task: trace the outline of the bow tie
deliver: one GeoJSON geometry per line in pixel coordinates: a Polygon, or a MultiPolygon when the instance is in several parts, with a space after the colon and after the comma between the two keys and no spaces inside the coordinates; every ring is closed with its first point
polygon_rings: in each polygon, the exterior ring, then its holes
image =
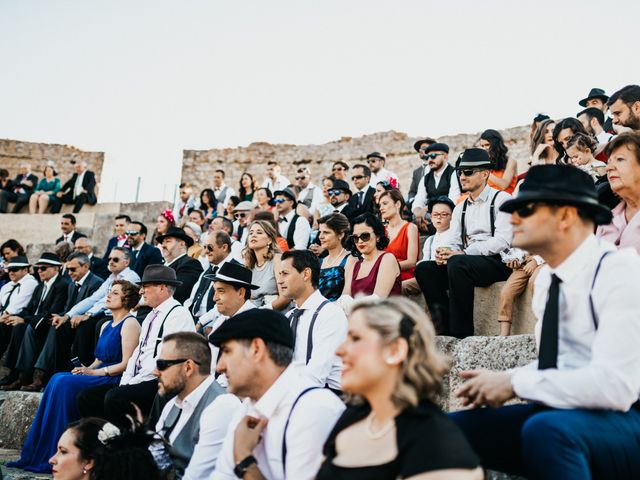
{"type": "Polygon", "coordinates": [[[280,217],[278,220],[279,223],[286,222],[288,221],[286,217],[280,217]]]}

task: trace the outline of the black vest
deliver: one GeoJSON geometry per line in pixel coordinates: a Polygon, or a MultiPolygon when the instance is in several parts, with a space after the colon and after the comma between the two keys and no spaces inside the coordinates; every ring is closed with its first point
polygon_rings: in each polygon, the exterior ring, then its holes
{"type": "Polygon", "coordinates": [[[424,184],[427,195],[427,199],[432,199],[441,196],[448,196],[449,194],[451,178],[454,168],[448,164],[444,170],[437,188],[435,185],[434,171],[430,171],[424,178],[424,184]]]}
{"type": "Polygon", "coordinates": [[[290,249],[293,249],[295,245],[294,242],[294,234],[296,226],[296,223],[299,217],[300,216],[296,213],[293,217],[288,227],[286,240],[288,245],[290,249]]]}

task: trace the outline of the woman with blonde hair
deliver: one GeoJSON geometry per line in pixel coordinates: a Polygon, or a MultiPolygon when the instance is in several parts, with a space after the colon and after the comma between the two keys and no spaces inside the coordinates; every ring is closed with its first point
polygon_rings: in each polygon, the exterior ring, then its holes
{"type": "Polygon", "coordinates": [[[349,316],[349,328],[347,338],[336,352],[343,362],[342,389],[347,395],[348,407],[336,424],[324,447],[325,460],[317,475],[318,480],[399,478],[417,480],[444,479],[468,480],[484,478],[478,458],[457,426],[434,404],[442,386],[442,379],[448,368],[447,362],[436,348],[434,327],[422,309],[412,302],[400,297],[381,300],[366,299],[355,302],[349,316]]]}
{"type": "Polygon", "coordinates": [[[277,284],[276,275],[280,268],[280,259],[281,255],[277,240],[277,232],[271,223],[265,220],[255,220],[250,226],[245,249],[243,251],[243,257],[245,261],[245,266],[252,271],[252,283],[260,288],[251,291],[251,300],[257,307],[270,306],[275,310],[280,310],[287,306],[290,300],[279,295],[277,284]]]}

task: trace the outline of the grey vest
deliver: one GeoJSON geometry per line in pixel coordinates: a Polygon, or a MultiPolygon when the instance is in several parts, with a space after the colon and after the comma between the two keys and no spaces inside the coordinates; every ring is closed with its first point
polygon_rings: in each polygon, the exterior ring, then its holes
{"type": "Polygon", "coordinates": [[[316,187],[311,187],[313,188],[309,188],[309,189],[306,196],[304,200],[297,202],[305,205],[309,209],[313,201],[314,191],[316,187]]]}
{"type": "MultiPolygon", "coordinates": [[[[195,447],[199,440],[200,418],[205,408],[212,403],[217,396],[226,393],[224,388],[214,381],[211,385],[205,392],[196,406],[192,414],[174,441],[171,445],[170,453],[176,472],[178,479],[182,478],[185,470],[192,456],[195,447]]],[[[174,405],[171,409],[164,423],[163,431],[173,423],[175,425],[177,417],[180,413],[181,409],[174,405]]]]}

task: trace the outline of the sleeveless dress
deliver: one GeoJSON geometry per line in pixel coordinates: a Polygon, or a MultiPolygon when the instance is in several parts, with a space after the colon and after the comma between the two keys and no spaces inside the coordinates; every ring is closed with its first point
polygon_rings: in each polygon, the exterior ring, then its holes
{"type": "MultiPolygon", "coordinates": [[[[359,259],[354,266],[352,277],[351,292],[351,296],[355,298],[356,294],[372,295],[375,289],[378,273],[382,259],[387,253],[386,251],[379,256],[370,272],[366,277],[358,279],[358,274],[363,261],[362,259],[359,259]]],[[[389,295],[401,295],[401,284],[400,275],[398,275],[395,280],[393,287],[389,295]]]]}
{"type": "Polygon", "coordinates": [[[340,264],[332,267],[321,269],[320,272],[318,287],[323,296],[331,301],[337,300],[340,296],[344,288],[345,280],[345,266],[349,255],[346,255],[343,259],[340,264]]]}
{"type": "MultiPolygon", "coordinates": [[[[385,249],[385,251],[393,254],[399,262],[407,260],[408,256],[408,249],[409,239],[408,235],[409,221],[402,226],[402,227],[394,239],[385,249]]],[[[401,271],[401,281],[414,278],[414,273],[415,267],[408,270],[401,271]]]]}
{"type": "Polygon", "coordinates": [[[256,266],[252,270],[252,283],[260,287],[258,289],[252,290],[251,299],[257,307],[261,307],[273,300],[264,298],[267,297],[278,296],[277,286],[275,276],[275,264],[273,259],[271,259],[259,270],[256,266]]]}
{"type": "MultiPolygon", "coordinates": [[[[19,468],[36,473],[51,473],[52,467],[48,463],[49,458],[55,454],[59,438],[66,429],[68,424],[79,419],[80,415],[76,403],[76,397],[80,391],[102,385],[119,384],[121,376],[101,376],[75,375],[68,372],[54,374],[46,387],[34,420],[27,436],[18,461],[9,463],[8,467],[19,468]]],[[[102,361],[103,367],[117,364],[122,362],[121,331],[123,320],[113,328],[111,320],[107,323],[98,341],[95,351],[95,356],[102,361]]]]}
{"type": "MultiPolygon", "coordinates": [[[[512,194],[516,186],[518,179],[515,174],[510,184],[507,188],[501,188],[495,184],[490,180],[488,181],[488,185],[493,188],[497,190],[502,190],[507,193],[512,194]]],[[[497,177],[502,178],[506,172],[506,168],[505,170],[491,170],[491,173],[497,177]]]]}

